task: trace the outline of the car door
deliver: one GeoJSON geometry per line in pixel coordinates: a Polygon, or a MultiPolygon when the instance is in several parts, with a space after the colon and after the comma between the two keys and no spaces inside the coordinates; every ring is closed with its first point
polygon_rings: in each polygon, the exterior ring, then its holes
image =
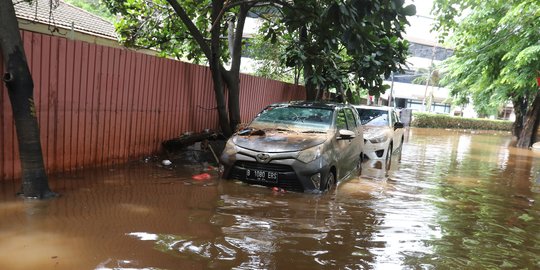
{"type": "Polygon", "coordinates": [[[363,147],[363,136],[362,131],[360,126],[359,128],[359,122],[353,109],[349,108],[345,108],[345,114],[347,118],[347,129],[355,133],[355,137],[351,140],[349,158],[351,162],[350,166],[349,171],[355,170],[357,167],[361,159],[361,154],[363,147]]]}
{"type": "Polygon", "coordinates": [[[397,114],[394,110],[391,110],[390,113],[392,115],[391,120],[392,118],[393,139],[394,144],[393,145],[393,150],[396,150],[401,145],[403,136],[403,128],[395,128],[395,123],[401,122],[400,121],[399,117],[397,114]]]}
{"type": "Polygon", "coordinates": [[[353,139],[339,139],[339,130],[349,130],[346,116],[345,109],[341,109],[337,111],[336,120],[336,132],[337,136],[336,145],[337,146],[334,150],[337,158],[336,162],[337,172],[336,179],[340,180],[350,171],[352,166],[353,166],[351,146],[353,142],[353,139]]]}

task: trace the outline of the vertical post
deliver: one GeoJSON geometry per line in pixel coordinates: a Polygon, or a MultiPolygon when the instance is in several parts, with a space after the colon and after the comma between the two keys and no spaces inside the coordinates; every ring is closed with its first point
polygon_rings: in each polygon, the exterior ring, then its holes
{"type": "Polygon", "coordinates": [[[395,72],[391,71],[391,85],[389,97],[388,102],[388,106],[394,107],[395,107],[395,103],[393,95],[394,85],[394,73],[395,72]],[[392,102],[394,102],[393,106],[392,106],[392,102]]]}
{"type": "Polygon", "coordinates": [[[422,102],[422,110],[425,111],[426,111],[426,100],[427,92],[429,87],[429,83],[431,79],[433,70],[433,64],[436,52],[437,45],[434,45],[432,49],[432,55],[431,57],[430,64],[428,72],[428,76],[426,79],[426,83],[423,101],[422,102]]]}

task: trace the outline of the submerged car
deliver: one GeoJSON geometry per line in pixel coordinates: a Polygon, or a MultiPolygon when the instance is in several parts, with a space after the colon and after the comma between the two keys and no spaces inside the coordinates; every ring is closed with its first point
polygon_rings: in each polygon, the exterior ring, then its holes
{"type": "Polygon", "coordinates": [[[394,152],[402,147],[404,139],[404,126],[400,121],[398,114],[393,107],[383,107],[361,105],[359,106],[355,106],[360,117],[364,133],[364,152],[366,157],[372,160],[381,159],[386,160],[387,168],[390,166],[391,157],[394,152]]]}
{"type": "Polygon", "coordinates": [[[230,179],[237,179],[247,183],[280,188],[287,190],[310,192],[319,192],[333,188],[338,181],[346,178],[360,169],[363,153],[363,138],[362,129],[357,112],[352,106],[336,103],[302,101],[270,105],[257,115],[247,127],[239,131],[229,139],[221,157],[224,167],[223,178],[230,179]]]}

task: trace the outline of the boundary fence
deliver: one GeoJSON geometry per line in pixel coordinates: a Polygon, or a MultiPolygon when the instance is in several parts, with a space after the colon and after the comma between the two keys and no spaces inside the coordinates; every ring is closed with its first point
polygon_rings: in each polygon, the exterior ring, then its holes
{"type": "MultiPolygon", "coordinates": [[[[34,82],[34,96],[46,169],[49,173],[69,171],[80,168],[123,163],[158,151],[162,141],[179,135],[187,131],[200,131],[207,128],[218,129],[218,120],[209,67],[201,66],[135,52],[128,49],[114,48],[26,31],[21,31],[26,54],[34,82]]],[[[275,102],[303,99],[305,95],[304,87],[242,74],[240,91],[241,119],[250,119],[266,105],[275,102]]],[[[0,121],[0,174],[1,180],[17,178],[21,175],[17,141],[11,107],[6,88],[2,82],[0,97],[1,110],[0,121]]],[[[4,67],[0,66],[1,75],[4,67]]]]}

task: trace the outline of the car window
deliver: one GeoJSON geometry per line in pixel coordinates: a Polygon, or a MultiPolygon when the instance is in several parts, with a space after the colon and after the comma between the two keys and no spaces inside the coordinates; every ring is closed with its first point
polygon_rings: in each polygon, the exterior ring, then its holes
{"type": "Polygon", "coordinates": [[[357,109],[361,122],[362,125],[373,126],[388,126],[389,124],[389,118],[388,111],[384,110],[372,109],[363,108],[359,108],[357,109]]]}
{"type": "Polygon", "coordinates": [[[299,129],[303,131],[317,131],[326,132],[330,127],[332,123],[332,118],[333,110],[329,109],[297,106],[269,106],[255,117],[250,126],[261,129],[270,128],[299,129]]]}
{"type": "Polygon", "coordinates": [[[390,125],[393,126],[394,126],[394,125],[397,121],[396,117],[395,112],[391,111],[391,120],[390,125]]]}
{"type": "Polygon", "coordinates": [[[356,120],[353,113],[351,109],[347,108],[345,110],[344,109],[347,120],[347,125],[349,130],[353,131],[355,130],[357,126],[356,124],[356,120]]]}
{"type": "Polygon", "coordinates": [[[340,110],[337,115],[336,122],[336,126],[338,130],[345,129],[347,129],[347,121],[344,110],[340,110]]]}
{"type": "Polygon", "coordinates": [[[395,119],[396,117],[396,122],[401,122],[399,115],[396,111],[394,111],[395,119]]]}

